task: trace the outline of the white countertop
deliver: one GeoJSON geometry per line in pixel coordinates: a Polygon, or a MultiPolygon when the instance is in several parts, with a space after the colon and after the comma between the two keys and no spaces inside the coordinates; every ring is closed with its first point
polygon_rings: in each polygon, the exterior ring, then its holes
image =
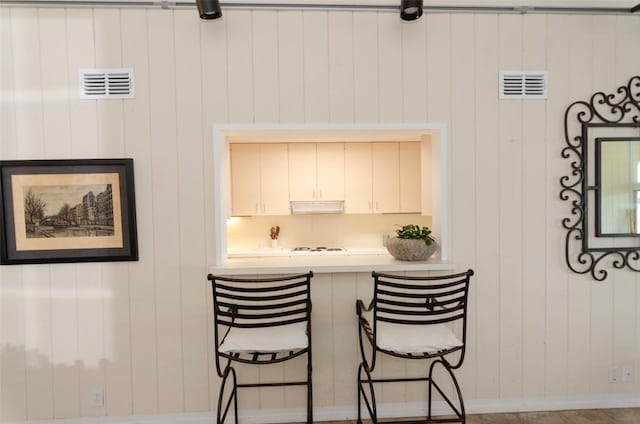
{"type": "Polygon", "coordinates": [[[210,273],[221,275],[270,274],[301,273],[311,271],[318,273],[367,272],[375,271],[384,272],[423,271],[451,270],[455,268],[455,264],[449,261],[443,261],[436,257],[432,257],[425,261],[401,261],[394,258],[383,249],[375,249],[354,251],[349,249],[346,254],[323,254],[319,255],[307,254],[292,254],[284,250],[277,252],[275,248],[273,252],[265,252],[268,256],[255,254],[242,255],[234,254],[229,257],[226,264],[210,267],[210,273]]]}
{"type": "Polygon", "coordinates": [[[260,257],[272,257],[277,256],[281,257],[300,256],[302,255],[307,256],[338,256],[361,255],[388,255],[388,251],[384,247],[372,248],[346,248],[340,251],[308,251],[292,251],[292,249],[279,247],[278,248],[264,247],[263,248],[247,249],[236,249],[230,248],[228,251],[228,258],[235,258],[260,257]]]}

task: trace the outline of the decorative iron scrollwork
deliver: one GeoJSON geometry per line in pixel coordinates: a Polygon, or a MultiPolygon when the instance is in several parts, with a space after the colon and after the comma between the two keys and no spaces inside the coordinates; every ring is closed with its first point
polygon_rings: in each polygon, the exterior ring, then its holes
{"type": "Polygon", "coordinates": [[[633,76],[627,84],[620,87],[612,95],[599,92],[592,95],[589,101],[576,101],[569,106],[565,113],[565,139],[566,145],[562,150],[562,157],[570,161],[570,173],[560,179],[561,189],[559,198],[571,204],[571,214],[562,221],[563,227],[567,230],[565,242],[566,260],[567,264],[572,271],[581,274],[590,273],[595,280],[602,281],[609,275],[604,266],[610,263],[616,269],[626,268],[640,273],[640,247],[604,247],[591,245],[589,237],[589,190],[593,188],[588,185],[588,162],[590,129],[611,127],[613,132],[618,128],[640,128],[640,76],[633,76]]]}

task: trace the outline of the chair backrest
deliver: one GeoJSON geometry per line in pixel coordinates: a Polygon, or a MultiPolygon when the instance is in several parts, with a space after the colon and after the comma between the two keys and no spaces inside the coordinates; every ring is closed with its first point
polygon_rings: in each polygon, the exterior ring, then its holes
{"type": "Polygon", "coordinates": [[[378,322],[385,322],[397,324],[417,325],[448,324],[461,326],[461,340],[464,346],[466,339],[466,328],[467,302],[470,278],[474,273],[471,269],[463,273],[437,276],[402,276],[373,272],[374,284],[374,335],[376,331],[378,322]]]}
{"type": "Polygon", "coordinates": [[[310,290],[310,280],[314,273],[310,272],[305,274],[267,278],[240,278],[217,276],[209,274],[208,278],[212,283],[212,288],[214,311],[214,320],[216,327],[219,325],[229,327],[248,328],[273,327],[301,322],[308,322],[310,318],[311,307],[310,290]]]}

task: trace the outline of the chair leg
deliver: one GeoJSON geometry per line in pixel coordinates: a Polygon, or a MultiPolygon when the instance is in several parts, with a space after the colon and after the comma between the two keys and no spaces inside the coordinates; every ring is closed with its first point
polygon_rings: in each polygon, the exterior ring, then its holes
{"type": "Polygon", "coordinates": [[[238,398],[237,393],[238,395],[237,388],[237,382],[235,373],[235,369],[234,372],[234,387],[233,391],[234,403],[234,418],[235,424],[238,424],[239,417],[238,412],[238,398]]]}
{"type": "Polygon", "coordinates": [[[432,387],[435,387],[445,401],[462,424],[466,423],[466,415],[463,398],[459,384],[455,375],[450,365],[445,361],[441,359],[433,361],[429,369],[429,375],[428,379],[429,383],[428,404],[428,420],[431,420],[432,392],[432,387]],[[433,379],[433,371],[437,364],[441,364],[449,375],[454,385],[459,403],[459,409],[454,405],[452,401],[443,391],[433,379]]]}
{"type": "Polygon", "coordinates": [[[313,410],[312,379],[312,363],[311,352],[309,349],[307,359],[307,424],[313,424],[313,410]]]}
{"type": "Polygon", "coordinates": [[[223,424],[229,411],[232,401],[234,408],[234,420],[235,424],[238,424],[238,412],[237,389],[237,381],[235,369],[229,366],[224,371],[219,394],[217,412],[217,424],[223,424]],[[230,375],[232,378],[232,388],[230,396],[224,407],[224,412],[223,409],[223,400],[225,388],[230,375]]]}
{"type": "Polygon", "coordinates": [[[434,364],[433,362],[429,368],[428,383],[428,389],[427,410],[427,419],[428,421],[432,419],[432,390],[433,386],[432,373],[434,364]]]}
{"type": "Polygon", "coordinates": [[[357,424],[362,424],[361,413],[361,405],[362,399],[361,401],[362,396],[361,389],[361,371],[362,363],[359,367],[359,369],[357,379],[358,379],[357,384],[357,424]]]}
{"type": "Polygon", "coordinates": [[[363,400],[373,424],[378,424],[377,415],[377,408],[374,389],[371,374],[366,366],[365,362],[362,362],[359,367],[358,374],[358,415],[357,424],[362,424],[361,407],[362,400],[363,400]],[[365,382],[369,387],[370,399],[367,398],[364,387],[365,382]],[[363,381],[363,376],[362,374],[363,370],[366,375],[366,381],[363,381]]]}

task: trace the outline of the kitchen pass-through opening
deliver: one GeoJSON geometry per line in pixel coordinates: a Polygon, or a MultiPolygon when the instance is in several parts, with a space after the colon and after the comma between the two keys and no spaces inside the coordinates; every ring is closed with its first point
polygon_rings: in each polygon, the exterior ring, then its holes
{"type": "MultiPolygon", "coordinates": [[[[418,223],[429,226],[439,241],[442,260],[448,260],[448,237],[446,162],[446,132],[443,124],[358,125],[240,125],[222,124],[214,125],[213,138],[214,165],[213,170],[213,190],[215,245],[215,266],[221,266],[227,263],[230,249],[234,251],[234,257],[244,249],[256,249],[258,257],[262,248],[267,254],[347,254],[351,247],[364,248],[383,247],[383,238],[395,224],[418,223]],[[232,220],[231,171],[231,147],[246,145],[270,147],[276,145],[280,148],[295,150],[300,143],[313,143],[319,146],[329,143],[345,143],[356,146],[360,143],[408,143],[419,144],[420,168],[420,181],[422,188],[419,210],[410,215],[400,213],[388,214],[375,212],[375,204],[371,213],[351,214],[336,208],[329,213],[295,215],[287,204],[287,209],[272,215],[268,213],[268,207],[257,205],[246,214],[232,220]],[[268,241],[268,227],[278,224],[282,229],[278,243],[268,241]],[[244,233],[239,233],[234,229],[242,226],[244,233]],[[306,237],[305,232],[314,234],[306,237]]],[[[344,199],[330,199],[346,202],[344,199]]]]}

